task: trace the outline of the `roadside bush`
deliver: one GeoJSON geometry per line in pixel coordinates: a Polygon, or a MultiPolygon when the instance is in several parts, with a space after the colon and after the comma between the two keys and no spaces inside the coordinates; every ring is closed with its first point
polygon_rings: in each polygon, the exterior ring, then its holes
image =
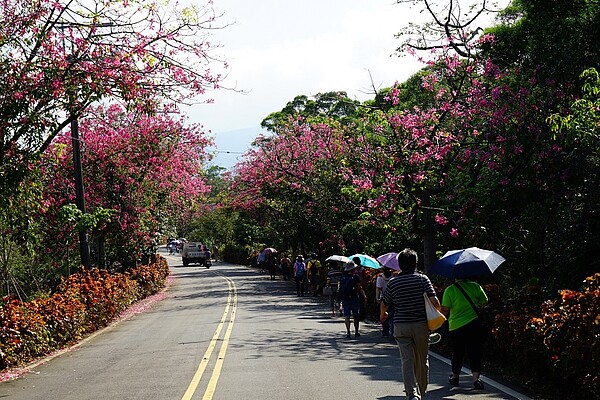
{"type": "Polygon", "coordinates": [[[223,261],[243,265],[251,265],[250,258],[250,252],[248,248],[240,245],[227,244],[223,248],[220,256],[223,261]]]}
{"type": "Polygon", "coordinates": [[[162,257],[154,257],[151,264],[139,266],[129,272],[131,280],[137,282],[140,293],[137,295],[141,298],[147,297],[159,291],[164,285],[165,280],[169,275],[169,267],[167,261],[162,257]]]}
{"type": "Polygon", "coordinates": [[[543,340],[545,361],[550,364],[556,378],[556,382],[562,382],[561,387],[568,387],[571,393],[574,389],[580,390],[579,398],[596,398],[600,388],[600,272],[585,279],[582,291],[564,290],[560,291],[560,296],[557,300],[545,302],[542,306],[541,316],[532,319],[527,328],[539,334],[543,340]]]}
{"type": "Polygon", "coordinates": [[[140,266],[125,274],[111,274],[105,270],[85,269],[64,279],[52,296],[25,302],[5,297],[0,300],[0,371],[20,365],[76,342],[88,334],[107,325],[114,320],[134,302],[155,293],[162,288],[169,273],[168,265],[164,258],[158,256],[152,264],[140,266]]]}
{"type": "Polygon", "coordinates": [[[67,299],[75,299],[82,302],[86,311],[86,317],[84,321],[84,332],[91,332],[105,326],[135,301],[139,299],[138,295],[139,291],[135,281],[129,280],[127,276],[122,274],[110,274],[107,270],[89,269],[82,268],[80,272],[72,275],[65,279],[58,288],[58,293],[64,293],[67,299]]]}
{"type": "Polygon", "coordinates": [[[496,365],[508,366],[504,372],[511,377],[518,377],[521,382],[546,398],[558,398],[567,394],[581,399],[596,398],[600,385],[600,272],[585,279],[582,291],[561,290],[557,299],[535,302],[539,297],[539,286],[529,286],[518,296],[508,300],[512,308],[496,315],[494,333],[498,347],[504,350],[494,353],[496,365]]]}
{"type": "Polygon", "coordinates": [[[31,308],[35,308],[37,313],[45,318],[45,327],[50,340],[49,344],[51,348],[59,348],[64,344],[74,343],[81,339],[85,334],[86,308],[83,302],[77,297],[63,293],[57,293],[50,297],[36,300],[30,302],[31,308]]]}
{"type": "Polygon", "coordinates": [[[17,364],[24,360],[29,360],[44,354],[51,350],[49,337],[46,327],[46,322],[43,316],[38,313],[35,304],[32,308],[30,303],[22,303],[17,300],[11,300],[4,298],[2,306],[0,309],[0,370],[17,364]]]}

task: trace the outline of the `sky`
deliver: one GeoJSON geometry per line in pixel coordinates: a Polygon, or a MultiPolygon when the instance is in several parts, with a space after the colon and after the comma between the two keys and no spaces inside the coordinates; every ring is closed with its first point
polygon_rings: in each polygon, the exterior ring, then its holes
{"type": "Polygon", "coordinates": [[[211,40],[222,45],[216,52],[229,63],[229,72],[222,85],[235,88],[245,93],[220,89],[209,94],[215,103],[192,106],[187,112],[191,123],[201,123],[214,137],[218,153],[212,163],[230,169],[249,148],[251,142],[261,131],[260,122],[272,112],[279,111],[298,95],[312,96],[328,91],[345,91],[350,98],[362,101],[374,98],[374,91],[404,81],[421,68],[422,64],[410,56],[400,57],[395,51],[402,43],[394,36],[403,26],[422,17],[418,9],[410,9],[408,4],[398,4],[393,0],[315,0],[293,1],[271,0],[214,0],[214,8],[224,15],[218,20],[230,26],[212,32],[211,40]]]}

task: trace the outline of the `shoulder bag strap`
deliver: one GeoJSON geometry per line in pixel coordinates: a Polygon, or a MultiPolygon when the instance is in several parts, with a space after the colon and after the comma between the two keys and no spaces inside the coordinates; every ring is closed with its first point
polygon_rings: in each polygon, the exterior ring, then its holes
{"type": "Polygon", "coordinates": [[[479,318],[481,316],[479,311],[475,305],[474,304],[470,297],[466,292],[462,286],[457,282],[455,282],[454,285],[460,290],[467,300],[479,318]]]}

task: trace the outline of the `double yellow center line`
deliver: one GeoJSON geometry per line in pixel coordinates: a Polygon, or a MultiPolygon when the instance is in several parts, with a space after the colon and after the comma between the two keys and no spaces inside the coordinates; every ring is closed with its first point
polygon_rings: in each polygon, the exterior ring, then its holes
{"type": "Polygon", "coordinates": [[[234,323],[237,306],[237,289],[234,282],[229,278],[224,276],[217,272],[213,272],[224,278],[228,284],[228,295],[227,304],[218,326],[191,382],[181,400],[191,400],[200,382],[219,340],[222,331],[227,323],[227,326],[213,371],[202,400],[208,400],[212,399],[218,382],[229,342],[234,323]]]}

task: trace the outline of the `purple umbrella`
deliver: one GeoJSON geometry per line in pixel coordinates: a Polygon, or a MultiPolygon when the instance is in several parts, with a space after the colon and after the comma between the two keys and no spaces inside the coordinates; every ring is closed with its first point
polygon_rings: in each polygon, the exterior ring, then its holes
{"type": "Polygon", "coordinates": [[[397,254],[399,254],[394,252],[390,252],[377,257],[377,261],[383,265],[385,267],[389,268],[393,270],[400,271],[400,268],[397,259],[397,254]]]}

